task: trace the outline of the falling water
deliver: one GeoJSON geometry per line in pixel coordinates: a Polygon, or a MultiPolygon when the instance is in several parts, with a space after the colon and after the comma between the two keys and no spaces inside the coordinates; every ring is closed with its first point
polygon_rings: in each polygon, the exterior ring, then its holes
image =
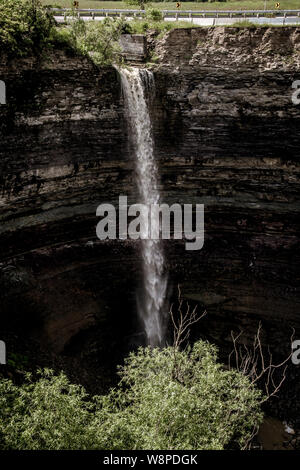
{"type": "MultiPolygon", "coordinates": [[[[152,72],[145,69],[132,68],[120,70],[123,93],[127,110],[136,160],[137,181],[141,203],[147,205],[159,203],[160,197],[158,186],[157,168],[154,156],[151,123],[147,102],[147,97],[154,93],[154,78],[152,72]]],[[[138,311],[143,324],[149,346],[163,346],[165,333],[164,311],[167,281],[161,240],[142,239],[143,281],[142,292],[138,294],[138,311]]],[[[159,229],[159,227],[152,227],[152,229],[159,229]]]]}

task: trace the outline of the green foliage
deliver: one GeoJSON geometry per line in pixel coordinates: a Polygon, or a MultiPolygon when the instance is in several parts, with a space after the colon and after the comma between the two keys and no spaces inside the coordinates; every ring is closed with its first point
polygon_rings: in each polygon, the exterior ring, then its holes
{"type": "Polygon", "coordinates": [[[54,28],[51,34],[50,38],[51,46],[57,48],[61,49],[68,50],[75,52],[75,48],[74,39],[69,28],[65,27],[60,27],[58,28],[54,28]]]}
{"type": "Polygon", "coordinates": [[[173,29],[182,28],[194,28],[195,26],[193,23],[185,21],[167,22],[159,19],[155,12],[156,19],[151,18],[152,14],[151,12],[145,19],[136,19],[125,24],[126,31],[123,32],[134,34],[144,34],[151,30],[155,30],[158,34],[158,38],[161,38],[164,34],[173,29]]]}
{"type": "Polygon", "coordinates": [[[54,376],[52,372],[47,370],[39,374],[39,380],[33,382],[29,373],[25,383],[21,386],[16,386],[9,380],[2,380],[0,384],[0,449],[82,449],[89,448],[93,441],[89,424],[93,404],[86,400],[87,395],[82,387],[70,384],[64,375],[54,376]]]}
{"type": "Polygon", "coordinates": [[[121,378],[119,385],[105,396],[88,397],[82,387],[70,384],[65,375],[55,376],[46,369],[34,383],[29,375],[23,385],[17,386],[9,380],[1,380],[0,385],[0,449],[103,449],[107,450],[128,449],[222,449],[226,446],[245,447],[252,431],[262,421],[262,414],[260,410],[261,392],[253,386],[245,376],[236,371],[225,370],[217,361],[217,352],[215,347],[199,340],[193,347],[181,352],[170,347],[163,349],[140,348],[136,353],[131,353],[119,371],[121,378]]]}
{"type": "Polygon", "coordinates": [[[152,8],[148,8],[146,14],[146,18],[152,21],[161,21],[163,20],[163,16],[160,10],[152,8]]]}
{"type": "Polygon", "coordinates": [[[119,61],[120,53],[118,42],[121,33],[126,31],[126,22],[120,18],[116,19],[108,18],[100,22],[86,22],[75,17],[75,12],[71,11],[67,27],[57,28],[52,12],[46,7],[42,7],[39,0],[0,0],[0,47],[10,56],[23,56],[31,54],[38,54],[46,49],[58,47],[79,52],[84,55],[90,56],[96,64],[104,65],[119,61]]]}
{"type": "Polygon", "coordinates": [[[24,370],[28,364],[28,360],[29,360],[28,356],[23,354],[15,353],[10,352],[10,353],[7,359],[7,364],[10,366],[15,368],[16,369],[24,370]]]}
{"type": "Polygon", "coordinates": [[[98,65],[106,65],[120,61],[120,54],[121,50],[118,42],[121,34],[127,31],[127,24],[123,18],[119,18],[115,19],[111,18],[107,18],[103,21],[91,22],[86,22],[80,19],[71,19],[69,23],[69,28],[65,29],[63,33],[67,42],[76,50],[81,54],[89,56],[98,65]],[[66,38],[69,34],[69,40],[66,38]]]}
{"type": "Polygon", "coordinates": [[[186,28],[193,27],[192,23],[184,22],[171,22],[159,21],[147,19],[148,20],[135,20],[130,22],[130,32],[132,33],[143,34],[150,30],[154,30],[158,32],[160,37],[164,35],[164,34],[172,29],[177,28],[186,28]]]}
{"type": "Polygon", "coordinates": [[[153,0],[125,0],[125,2],[124,3],[128,5],[134,5],[140,7],[141,10],[144,10],[145,8],[145,4],[146,4],[152,1],[153,0]]]}
{"type": "Polygon", "coordinates": [[[107,445],[112,441],[117,448],[157,449],[222,449],[229,443],[244,447],[251,435],[253,429],[262,419],[259,404],[261,397],[260,391],[254,388],[246,377],[235,371],[225,371],[217,361],[216,347],[199,340],[193,347],[181,352],[177,351],[175,358],[173,348],[167,348],[162,350],[147,348],[131,354],[120,371],[123,391],[119,388],[112,402],[115,406],[113,429],[107,422],[107,445]],[[116,425],[119,431],[116,435],[116,425]]]}
{"type": "Polygon", "coordinates": [[[50,35],[55,23],[53,16],[48,9],[41,6],[39,0],[0,0],[0,49],[9,55],[22,56],[32,53],[39,53],[49,42],[50,35]]]}

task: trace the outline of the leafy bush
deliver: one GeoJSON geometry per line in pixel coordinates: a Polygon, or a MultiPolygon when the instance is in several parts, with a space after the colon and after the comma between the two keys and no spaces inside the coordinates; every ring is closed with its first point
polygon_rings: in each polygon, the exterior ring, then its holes
{"type": "Polygon", "coordinates": [[[57,48],[61,49],[68,50],[75,52],[76,48],[76,44],[74,42],[74,38],[72,34],[70,29],[66,27],[60,27],[58,28],[54,28],[51,33],[50,38],[51,45],[53,48],[57,48]]]}
{"type": "Polygon", "coordinates": [[[54,376],[51,371],[46,370],[39,374],[39,380],[33,382],[31,376],[27,375],[26,382],[21,386],[16,386],[9,380],[1,380],[0,385],[0,449],[82,449],[91,448],[94,440],[91,435],[92,431],[89,426],[93,404],[86,399],[87,395],[82,387],[70,384],[65,375],[54,376]]]}
{"type": "Polygon", "coordinates": [[[99,22],[86,22],[80,19],[71,19],[70,24],[70,42],[75,49],[81,54],[90,56],[95,63],[99,65],[106,65],[120,61],[120,54],[121,50],[118,41],[122,32],[128,32],[128,26],[126,22],[123,18],[119,18],[115,19],[111,18],[107,18],[103,21],[99,22]]]}
{"type": "Polygon", "coordinates": [[[135,20],[130,22],[131,33],[143,34],[150,30],[156,30],[160,35],[164,35],[164,34],[172,29],[177,28],[191,28],[195,26],[191,23],[182,21],[175,22],[155,21],[149,19],[145,20],[135,20]]]}
{"type": "Polygon", "coordinates": [[[31,54],[37,54],[48,48],[61,47],[92,57],[94,62],[100,65],[105,65],[119,60],[120,49],[118,43],[120,35],[130,29],[124,19],[114,19],[108,18],[101,22],[86,22],[77,18],[72,10],[68,21],[68,26],[57,28],[52,12],[47,8],[42,6],[38,0],[0,0],[0,47],[10,56],[23,56],[31,54]]]}
{"type": "Polygon", "coordinates": [[[29,359],[27,355],[16,353],[11,352],[8,357],[7,362],[8,365],[13,367],[17,369],[25,370],[26,366],[28,365],[29,359]]]}
{"type": "Polygon", "coordinates": [[[112,442],[118,448],[157,449],[223,449],[226,445],[235,443],[240,447],[245,446],[255,426],[261,421],[262,417],[259,407],[261,393],[250,384],[249,379],[235,371],[225,371],[217,361],[216,347],[199,340],[193,347],[181,352],[177,351],[175,358],[173,348],[167,348],[162,350],[147,348],[131,354],[120,371],[121,383],[111,403],[114,410],[114,419],[108,420],[107,447],[112,442]],[[114,432],[117,425],[118,433],[114,432]],[[110,426],[114,421],[114,428],[110,426]]]}
{"type": "Polygon", "coordinates": [[[160,10],[152,8],[151,8],[147,10],[146,15],[147,18],[152,21],[162,21],[163,18],[162,13],[160,10]]]}
{"type": "Polygon", "coordinates": [[[32,53],[38,53],[48,44],[51,33],[55,23],[52,13],[46,8],[42,7],[41,3],[37,0],[18,0],[18,3],[14,0],[0,0],[0,48],[9,55],[22,56],[32,53]]]}
{"type": "Polygon", "coordinates": [[[215,347],[199,340],[193,347],[181,352],[170,347],[163,349],[140,348],[136,353],[131,353],[119,371],[121,378],[119,385],[105,396],[88,397],[82,387],[70,384],[64,374],[55,376],[46,369],[34,383],[29,375],[23,385],[17,386],[9,380],[1,380],[0,385],[0,448],[7,449],[104,449],[108,450],[125,449],[222,449],[227,446],[245,447],[254,427],[258,426],[262,419],[260,408],[261,392],[250,383],[247,377],[236,371],[225,370],[217,361],[217,352],[215,347]]]}

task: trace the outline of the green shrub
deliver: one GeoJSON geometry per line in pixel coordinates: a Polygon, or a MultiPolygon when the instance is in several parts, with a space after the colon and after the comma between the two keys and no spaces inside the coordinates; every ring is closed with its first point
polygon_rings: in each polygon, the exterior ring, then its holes
{"type": "Polygon", "coordinates": [[[162,21],[163,17],[162,12],[160,10],[152,8],[148,9],[147,8],[146,16],[149,20],[154,21],[162,21]]]}
{"type": "Polygon", "coordinates": [[[39,374],[39,379],[34,383],[29,374],[23,386],[16,386],[9,380],[1,380],[0,385],[0,449],[81,449],[92,448],[94,440],[89,425],[93,404],[86,400],[87,396],[83,388],[76,385],[71,385],[63,374],[55,377],[52,372],[46,370],[39,374]]]}
{"type": "Polygon", "coordinates": [[[49,44],[49,39],[55,23],[52,13],[46,8],[42,7],[41,3],[37,0],[18,0],[18,3],[14,0],[0,0],[0,49],[9,55],[22,56],[32,53],[38,53],[49,44]]]}
{"type": "Polygon", "coordinates": [[[262,394],[250,384],[248,378],[235,371],[226,371],[217,361],[217,352],[215,347],[199,340],[192,348],[176,353],[176,360],[172,347],[161,350],[141,347],[137,353],[132,353],[126,361],[124,367],[120,369],[121,383],[117,391],[109,397],[115,418],[107,420],[107,433],[105,447],[113,443],[114,448],[159,449],[222,449],[229,444],[244,447],[250,437],[253,430],[262,420],[259,403],[262,394]]]}
{"type": "Polygon", "coordinates": [[[119,371],[121,378],[119,385],[105,396],[89,397],[82,387],[70,384],[65,375],[54,376],[50,371],[45,370],[34,383],[29,375],[22,386],[15,385],[9,380],[1,380],[0,385],[0,449],[103,449],[107,450],[126,449],[174,449],[222,449],[227,446],[244,448],[252,433],[262,420],[262,414],[260,410],[261,392],[250,383],[248,378],[236,371],[225,370],[217,361],[217,352],[215,347],[199,340],[193,347],[181,352],[170,347],[163,349],[140,348],[136,353],[131,353],[119,371]]]}
{"type": "Polygon", "coordinates": [[[52,48],[57,48],[72,52],[74,53],[76,49],[76,44],[69,28],[65,27],[61,27],[57,28],[54,28],[50,36],[50,43],[52,48]]]}
{"type": "Polygon", "coordinates": [[[70,19],[70,33],[71,43],[76,50],[81,54],[90,56],[97,65],[108,65],[120,61],[120,54],[121,50],[118,42],[121,34],[130,30],[127,22],[122,18],[112,19],[114,18],[107,18],[103,21],[91,22],[86,22],[80,19],[70,19]]]}
{"type": "Polygon", "coordinates": [[[8,357],[7,360],[7,364],[10,366],[15,368],[16,369],[24,370],[28,364],[29,359],[27,355],[16,353],[11,352],[8,357]]]}
{"type": "Polygon", "coordinates": [[[175,28],[192,28],[196,26],[191,23],[184,21],[171,22],[159,21],[154,21],[149,19],[145,20],[147,21],[138,19],[131,22],[130,25],[131,29],[131,33],[143,34],[150,30],[155,30],[159,33],[159,37],[161,37],[167,32],[175,28]]]}
{"type": "Polygon", "coordinates": [[[38,54],[46,49],[57,47],[72,50],[91,57],[96,64],[105,65],[120,60],[120,49],[118,43],[119,38],[122,33],[131,31],[129,24],[122,18],[115,19],[107,18],[101,22],[85,22],[75,16],[75,12],[71,10],[68,19],[68,27],[57,27],[52,13],[47,7],[43,7],[38,0],[0,0],[0,48],[10,56],[21,56],[38,54]]]}

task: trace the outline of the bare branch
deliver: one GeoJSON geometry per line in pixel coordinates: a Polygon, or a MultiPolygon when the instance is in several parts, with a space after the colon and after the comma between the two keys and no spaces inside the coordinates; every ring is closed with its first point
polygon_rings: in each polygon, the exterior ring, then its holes
{"type": "Polygon", "coordinates": [[[181,295],[181,290],[178,284],[178,311],[175,319],[172,303],[170,310],[170,315],[173,327],[173,357],[174,361],[173,363],[172,378],[182,383],[182,378],[180,373],[180,369],[177,358],[178,352],[182,346],[187,340],[189,338],[191,326],[198,322],[205,316],[207,312],[205,311],[200,315],[197,314],[197,305],[191,310],[189,303],[184,301],[181,295]]]}
{"type": "MultiPolygon", "coordinates": [[[[237,370],[245,375],[249,378],[252,385],[259,383],[262,387],[265,395],[261,402],[262,403],[268,401],[271,397],[276,395],[280,389],[286,377],[287,363],[291,359],[292,352],[282,361],[277,364],[273,363],[273,356],[268,345],[266,354],[264,353],[261,339],[262,327],[261,322],[260,322],[252,344],[252,348],[250,349],[244,344],[238,347],[237,343],[243,332],[238,333],[235,337],[232,331],[231,334],[233,345],[233,349],[228,358],[228,368],[237,370]],[[234,366],[231,365],[231,359],[234,354],[235,362],[234,366]],[[275,372],[278,371],[279,377],[276,381],[275,372]]],[[[293,330],[290,340],[292,344],[295,330],[293,330]]]]}

